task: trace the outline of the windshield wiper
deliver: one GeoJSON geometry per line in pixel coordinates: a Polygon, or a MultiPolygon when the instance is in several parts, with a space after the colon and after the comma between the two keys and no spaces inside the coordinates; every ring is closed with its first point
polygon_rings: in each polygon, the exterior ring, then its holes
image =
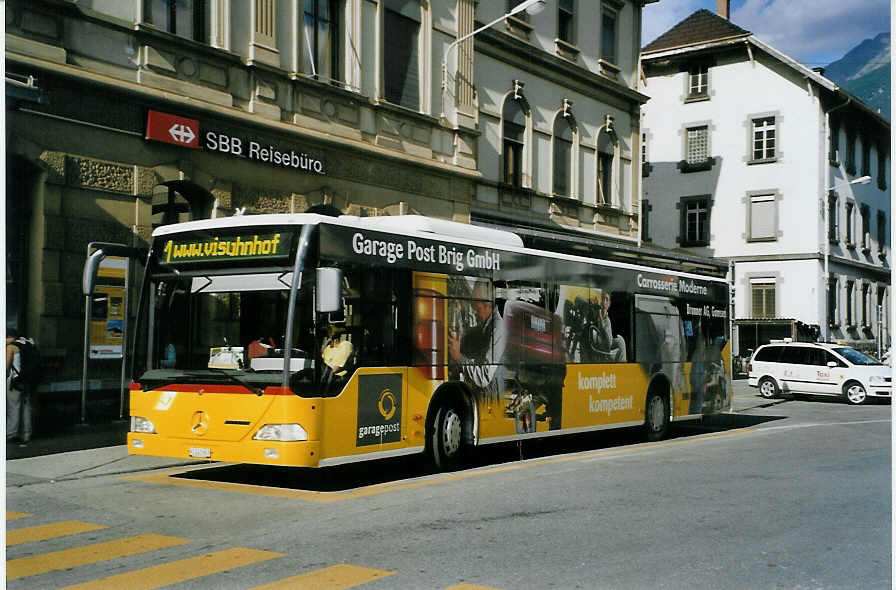
{"type": "Polygon", "coordinates": [[[259,396],[263,395],[263,390],[255,386],[248,381],[232,373],[227,372],[225,369],[215,368],[209,368],[208,370],[224,376],[233,383],[243,386],[259,396]]]}
{"type": "Polygon", "coordinates": [[[162,377],[147,377],[145,373],[137,382],[141,385],[142,390],[146,392],[156,390],[164,386],[179,383],[189,383],[192,378],[193,377],[184,373],[179,373],[174,375],[166,375],[162,377]]]}

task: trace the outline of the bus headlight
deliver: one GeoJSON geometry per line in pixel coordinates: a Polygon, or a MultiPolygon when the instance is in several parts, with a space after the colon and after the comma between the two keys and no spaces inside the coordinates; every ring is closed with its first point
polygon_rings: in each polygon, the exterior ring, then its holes
{"type": "Polygon", "coordinates": [[[155,434],[156,432],[154,425],[151,421],[142,417],[131,416],[130,432],[149,433],[155,434]]]}
{"type": "Polygon", "coordinates": [[[268,424],[259,429],[253,438],[254,440],[277,441],[289,442],[292,441],[308,441],[307,433],[301,425],[297,424],[268,424]]]}
{"type": "Polygon", "coordinates": [[[882,386],[887,385],[887,378],[883,376],[877,375],[873,375],[869,377],[869,384],[875,386],[882,386]]]}

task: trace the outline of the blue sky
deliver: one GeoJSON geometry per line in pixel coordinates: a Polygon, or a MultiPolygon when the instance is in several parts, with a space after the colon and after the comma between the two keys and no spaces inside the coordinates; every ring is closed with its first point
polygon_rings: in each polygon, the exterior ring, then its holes
{"type": "MultiPolygon", "coordinates": [[[[758,38],[800,62],[812,67],[818,65],[825,66],[838,59],[863,40],[890,30],[890,0],[731,0],[731,22],[751,32],[758,38]]],[[[643,7],[642,45],[648,43],[697,10],[703,8],[716,12],[716,0],[661,0],[643,7]]]]}

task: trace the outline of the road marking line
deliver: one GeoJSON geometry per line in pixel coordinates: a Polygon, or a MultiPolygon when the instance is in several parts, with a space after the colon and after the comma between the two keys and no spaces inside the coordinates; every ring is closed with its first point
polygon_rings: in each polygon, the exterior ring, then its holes
{"type": "Polygon", "coordinates": [[[340,564],[284,579],[253,588],[252,590],[313,590],[324,587],[328,590],[340,590],[349,588],[393,575],[394,571],[381,570],[348,564],[340,564]]]}
{"type": "Polygon", "coordinates": [[[233,548],[224,550],[107,577],[84,583],[66,587],[66,590],[117,590],[124,588],[131,590],[149,590],[182,582],[276,558],[283,557],[281,553],[245,548],[233,548]]]}
{"type": "Polygon", "coordinates": [[[32,514],[17,512],[6,510],[6,520],[10,520],[32,516],[32,514]]]}
{"type": "Polygon", "coordinates": [[[106,528],[106,526],[97,524],[78,521],[64,521],[62,522],[54,523],[7,531],[6,545],[9,546],[30,542],[38,541],[106,528]]]}
{"type": "Polygon", "coordinates": [[[7,580],[11,580],[79,566],[188,543],[189,539],[153,534],[145,534],[112,541],[88,545],[81,547],[31,556],[7,561],[7,580]]]}
{"type": "Polygon", "coordinates": [[[462,584],[452,585],[444,590],[498,590],[493,588],[489,587],[463,583],[462,584]]]}
{"type": "Polygon", "coordinates": [[[825,427],[851,425],[877,423],[889,423],[892,421],[888,419],[886,420],[869,420],[851,421],[828,423],[814,423],[796,424],[766,427],[758,430],[762,432],[776,430],[781,430],[816,427],[821,426],[825,427]]]}

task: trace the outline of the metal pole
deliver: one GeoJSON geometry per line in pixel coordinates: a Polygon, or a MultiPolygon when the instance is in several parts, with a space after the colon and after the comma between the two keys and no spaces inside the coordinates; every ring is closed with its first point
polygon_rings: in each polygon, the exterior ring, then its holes
{"type": "Polygon", "coordinates": [[[879,304],[877,307],[877,358],[880,359],[882,354],[882,328],[883,306],[879,304]]]}
{"type": "Polygon", "coordinates": [[[85,425],[87,422],[86,414],[87,392],[87,372],[88,364],[89,342],[91,293],[86,293],[85,298],[84,340],[83,343],[83,359],[81,385],[81,393],[80,424],[85,425]]]}
{"type": "Polygon", "coordinates": [[[120,412],[119,419],[123,419],[125,410],[125,391],[126,369],[126,361],[128,346],[128,314],[130,300],[129,287],[129,279],[131,267],[130,261],[128,259],[126,262],[123,302],[122,345],[122,358],[120,388],[120,412]]]}

